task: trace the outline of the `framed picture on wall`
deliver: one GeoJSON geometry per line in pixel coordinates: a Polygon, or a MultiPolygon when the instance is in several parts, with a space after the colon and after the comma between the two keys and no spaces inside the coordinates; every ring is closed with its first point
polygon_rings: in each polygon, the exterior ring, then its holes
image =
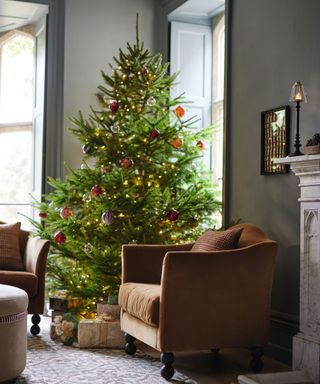
{"type": "Polygon", "coordinates": [[[261,175],[283,174],[289,172],[289,166],[287,165],[274,164],[273,158],[278,158],[285,157],[289,154],[290,146],[290,106],[284,106],[278,108],[272,109],[261,113],[261,175]]]}

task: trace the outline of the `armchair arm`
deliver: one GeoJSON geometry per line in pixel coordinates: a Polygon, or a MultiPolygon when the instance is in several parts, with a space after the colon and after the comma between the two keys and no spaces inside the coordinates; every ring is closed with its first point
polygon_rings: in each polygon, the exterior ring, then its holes
{"type": "Polygon", "coordinates": [[[130,244],[122,246],[122,283],[131,282],[137,282],[155,284],[160,284],[163,259],[168,251],[189,251],[193,244],[187,244],[177,245],[173,244],[167,245],[148,245],[144,244],[140,245],[130,244]]]}
{"type": "Polygon", "coordinates": [[[272,281],[276,252],[276,243],[272,241],[267,241],[243,248],[225,251],[207,252],[168,252],[164,258],[161,283],[160,310],[160,342],[161,350],[166,351],[189,349],[195,348],[206,349],[217,347],[261,345],[266,341],[269,319],[272,281]]]}
{"type": "Polygon", "coordinates": [[[38,279],[44,279],[46,267],[47,256],[49,251],[50,243],[48,240],[46,240],[34,237],[29,237],[26,245],[24,258],[25,268],[27,272],[31,272],[38,276],[38,279]]]}

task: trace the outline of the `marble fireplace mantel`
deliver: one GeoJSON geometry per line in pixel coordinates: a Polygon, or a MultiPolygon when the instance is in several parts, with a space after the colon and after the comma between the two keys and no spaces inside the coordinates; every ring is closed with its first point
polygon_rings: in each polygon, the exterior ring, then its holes
{"type": "Polygon", "coordinates": [[[294,383],[305,383],[310,382],[316,384],[320,384],[320,154],[315,155],[306,155],[274,159],[274,163],[279,164],[286,164],[290,165],[291,171],[299,178],[300,196],[298,200],[300,203],[300,310],[299,333],[293,337],[293,371],[281,374],[255,375],[250,375],[239,377],[239,383],[243,384],[252,383],[283,383],[287,384],[294,383]]]}

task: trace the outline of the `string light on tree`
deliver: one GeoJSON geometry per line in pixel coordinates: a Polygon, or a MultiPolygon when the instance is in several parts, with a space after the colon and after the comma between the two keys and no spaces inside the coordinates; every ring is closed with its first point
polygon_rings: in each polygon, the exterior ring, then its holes
{"type": "Polygon", "coordinates": [[[121,279],[121,248],[123,244],[136,243],[180,243],[196,237],[203,226],[214,227],[213,212],[221,207],[211,182],[211,178],[199,165],[203,152],[199,150],[208,139],[207,130],[198,129],[195,119],[185,119],[186,113],[184,106],[185,100],[181,97],[172,99],[170,94],[177,77],[168,75],[168,64],[162,64],[161,55],[154,55],[141,44],[137,35],[136,42],[125,50],[121,50],[110,71],[102,72],[102,85],[98,87],[97,95],[100,107],[91,108],[87,118],[80,112],[78,116],[71,119],[73,125],[71,130],[81,142],[83,157],[83,167],[73,170],[69,167],[65,180],[48,180],[54,191],[45,196],[43,201],[35,206],[45,219],[35,227],[36,234],[51,241],[52,247],[47,276],[50,289],[64,286],[71,295],[83,297],[86,304],[82,310],[91,313],[97,300],[104,299],[109,292],[117,292],[121,279]]]}

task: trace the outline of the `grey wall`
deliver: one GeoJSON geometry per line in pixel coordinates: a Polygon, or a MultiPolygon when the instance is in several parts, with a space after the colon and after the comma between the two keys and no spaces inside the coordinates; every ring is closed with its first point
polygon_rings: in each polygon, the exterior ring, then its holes
{"type": "MultiPolygon", "coordinates": [[[[136,13],[139,12],[140,22],[140,40],[145,41],[145,46],[153,51],[158,51],[157,15],[159,8],[157,1],[143,0],[66,0],[65,31],[65,73],[64,96],[64,117],[76,116],[78,110],[82,110],[86,117],[88,113],[90,105],[97,106],[95,95],[98,86],[102,83],[99,70],[110,71],[109,65],[112,61],[113,56],[117,56],[120,47],[125,49],[127,42],[135,43],[135,27],[136,13]]],[[[67,131],[71,124],[66,119],[65,126],[63,159],[73,168],[80,167],[82,155],[80,142],[67,131]]]]}
{"type": "MultiPolygon", "coordinates": [[[[308,103],[302,105],[301,124],[302,142],[318,130],[320,115],[320,26],[318,19],[320,8],[319,0],[232,0],[231,22],[230,115],[228,121],[231,142],[227,149],[230,167],[228,174],[230,187],[228,192],[229,220],[241,218],[243,222],[252,222],[262,227],[268,235],[279,242],[279,254],[275,276],[272,305],[273,312],[272,342],[289,355],[291,345],[291,334],[296,331],[299,309],[298,301],[299,289],[299,230],[298,179],[292,175],[260,176],[260,112],[287,104],[292,84],[297,80],[303,81],[308,94],[308,103]]],[[[146,0],[66,0],[66,18],[64,116],[74,116],[80,108],[86,114],[89,110],[89,105],[96,105],[95,92],[101,82],[100,69],[107,69],[113,55],[117,55],[119,47],[125,47],[127,41],[134,41],[135,13],[140,12],[141,38],[152,51],[164,50],[166,43],[166,24],[163,13],[156,1],[146,0]],[[158,21],[162,23],[159,34],[158,21]]],[[[74,168],[81,164],[81,144],[64,129],[64,159],[74,168]]],[[[292,144],[295,131],[295,111],[292,105],[292,144]]],[[[176,2],[163,0],[162,4],[166,9],[176,2]]]]}
{"type": "MultiPolygon", "coordinates": [[[[260,112],[288,104],[292,84],[298,79],[304,84],[308,95],[308,103],[302,105],[301,122],[301,134],[303,143],[314,133],[320,131],[319,121],[320,117],[320,25],[319,20],[320,4],[318,0],[303,1],[299,0],[237,0],[232,2],[231,49],[231,76],[229,130],[231,142],[226,151],[230,161],[229,178],[230,184],[229,197],[230,219],[241,218],[243,222],[251,222],[263,228],[267,234],[279,243],[279,254],[275,276],[272,304],[274,322],[281,320],[282,324],[292,326],[298,321],[299,305],[299,227],[298,180],[293,174],[266,176],[260,176],[260,112]]],[[[285,349],[290,349],[290,338],[283,342],[277,334],[273,342],[281,345],[285,349]]],[[[291,114],[292,118],[292,149],[295,132],[295,110],[292,104],[291,114]]]]}

